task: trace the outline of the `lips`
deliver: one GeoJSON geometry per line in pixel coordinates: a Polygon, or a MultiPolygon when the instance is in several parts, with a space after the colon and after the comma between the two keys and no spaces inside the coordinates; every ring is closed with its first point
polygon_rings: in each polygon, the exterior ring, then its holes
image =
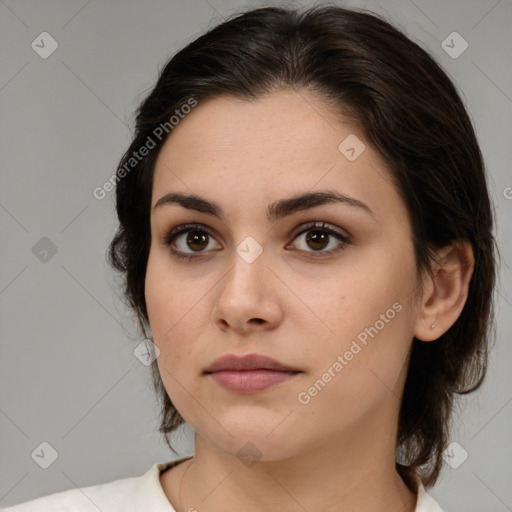
{"type": "Polygon", "coordinates": [[[237,371],[262,369],[288,372],[300,372],[300,370],[284,364],[276,360],[260,354],[250,354],[243,356],[238,356],[234,354],[228,354],[217,359],[208,367],[206,368],[205,373],[214,373],[219,371],[232,370],[239,370],[237,371]]]}
{"type": "Polygon", "coordinates": [[[216,383],[228,391],[243,394],[257,393],[281,383],[288,381],[302,372],[302,371],[263,355],[255,354],[251,354],[244,356],[237,356],[233,354],[228,354],[214,361],[203,373],[210,378],[216,383]]]}

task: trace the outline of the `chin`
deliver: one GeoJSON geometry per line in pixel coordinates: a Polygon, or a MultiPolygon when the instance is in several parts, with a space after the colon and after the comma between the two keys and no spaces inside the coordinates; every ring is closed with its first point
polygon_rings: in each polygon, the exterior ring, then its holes
{"type": "MultiPolygon", "coordinates": [[[[273,422],[263,422],[256,426],[249,420],[250,416],[238,424],[220,423],[228,425],[227,432],[217,425],[214,431],[206,431],[200,427],[195,429],[197,433],[218,450],[228,455],[239,458],[241,460],[268,462],[286,459],[295,456],[300,447],[291,442],[293,437],[291,434],[290,425],[279,425],[283,418],[275,418],[273,422]]],[[[251,467],[249,462],[246,466],[251,467]]]]}

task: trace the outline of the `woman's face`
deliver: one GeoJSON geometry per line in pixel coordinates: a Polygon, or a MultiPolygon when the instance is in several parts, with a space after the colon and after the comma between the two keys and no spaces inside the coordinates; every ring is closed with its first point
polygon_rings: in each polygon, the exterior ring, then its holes
{"type": "Polygon", "coordinates": [[[174,129],[161,150],[156,163],[151,205],[151,244],[145,286],[148,313],[154,341],[160,352],[157,362],[167,393],[183,417],[210,446],[233,455],[248,443],[261,460],[277,460],[333,443],[351,439],[354,447],[362,440],[393,442],[409,351],[418,315],[413,299],[417,284],[411,230],[405,206],[390,181],[382,161],[356,128],[336,120],[321,99],[303,91],[274,93],[253,103],[224,96],[197,105],[174,129]],[[204,373],[216,359],[227,354],[262,354],[294,369],[299,373],[243,372],[204,373]],[[163,202],[155,208],[160,199],[170,193],[196,196],[218,207],[217,215],[195,203],[163,202]],[[346,196],[359,202],[313,199],[288,202],[292,198],[321,192],[346,196]],[[198,224],[179,234],[167,246],[165,239],[171,230],[185,224],[198,224]],[[194,259],[179,258],[174,251],[194,259]]]}

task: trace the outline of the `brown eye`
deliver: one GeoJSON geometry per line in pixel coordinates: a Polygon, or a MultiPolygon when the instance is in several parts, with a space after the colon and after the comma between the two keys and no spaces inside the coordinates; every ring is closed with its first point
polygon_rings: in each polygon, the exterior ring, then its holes
{"type": "Polygon", "coordinates": [[[295,239],[299,240],[299,243],[293,243],[300,252],[303,252],[310,257],[324,257],[338,252],[344,249],[351,242],[351,238],[326,225],[327,224],[318,222],[306,226],[303,230],[296,235],[295,239]],[[306,236],[301,240],[302,234],[306,236]]]}
{"type": "Polygon", "coordinates": [[[221,246],[212,242],[216,240],[208,231],[199,224],[186,224],[177,227],[164,237],[163,241],[165,245],[169,246],[173,255],[179,258],[184,258],[191,259],[199,257],[213,249],[217,249],[221,246]]]}
{"type": "Polygon", "coordinates": [[[202,251],[208,244],[208,240],[209,236],[207,233],[200,231],[190,231],[186,239],[187,246],[195,251],[202,251]]]}
{"type": "Polygon", "coordinates": [[[312,249],[316,250],[320,250],[325,248],[328,244],[330,235],[324,232],[317,230],[310,230],[306,237],[306,241],[312,249]]]}
{"type": "MultiPolygon", "coordinates": [[[[211,252],[222,248],[219,244],[215,245],[216,240],[210,232],[200,224],[186,224],[174,228],[163,240],[164,244],[170,246],[171,253],[176,257],[191,260],[196,259],[211,252]]],[[[306,235],[297,249],[310,257],[327,257],[342,250],[352,242],[350,237],[322,223],[317,222],[307,226],[299,233],[295,235],[294,240],[306,235]]],[[[285,248],[296,245],[292,243],[285,248]]]]}

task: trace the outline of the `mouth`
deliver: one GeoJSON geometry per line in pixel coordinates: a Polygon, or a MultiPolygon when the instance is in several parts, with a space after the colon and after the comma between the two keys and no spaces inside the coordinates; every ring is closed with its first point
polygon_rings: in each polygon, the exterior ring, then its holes
{"type": "Polygon", "coordinates": [[[254,369],[252,370],[223,370],[206,374],[212,377],[212,380],[216,383],[228,391],[246,394],[259,392],[290,380],[301,372],[283,371],[264,369],[254,369]]]}
{"type": "Polygon", "coordinates": [[[227,370],[253,370],[264,369],[278,371],[288,371],[297,372],[301,370],[285,364],[270,357],[259,354],[249,354],[241,356],[234,354],[227,354],[215,360],[210,366],[205,369],[205,373],[212,373],[227,370]]]}
{"type": "Polygon", "coordinates": [[[251,354],[244,356],[238,356],[234,354],[229,354],[214,361],[203,373],[223,388],[229,391],[239,393],[246,394],[259,392],[282,383],[289,381],[299,374],[304,372],[269,357],[257,354],[251,354]]]}

